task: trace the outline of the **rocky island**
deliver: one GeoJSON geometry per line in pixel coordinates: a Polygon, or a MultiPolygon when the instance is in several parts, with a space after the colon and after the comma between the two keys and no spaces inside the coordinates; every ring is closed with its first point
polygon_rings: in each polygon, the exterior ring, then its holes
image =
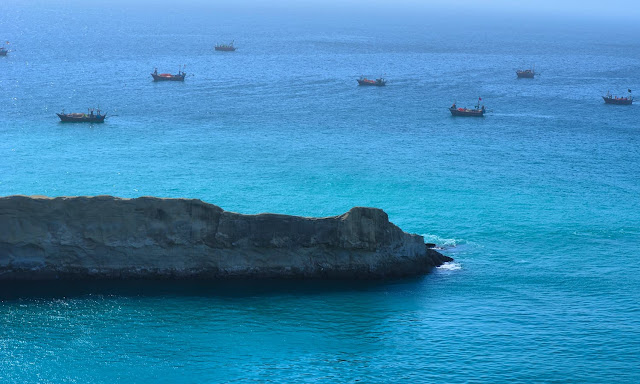
{"type": "Polygon", "coordinates": [[[357,279],[398,277],[424,274],[447,261],[452,260],[426,245],[422,236],[406,233],[389,221],[387,214],[380,209],[357,207],[340,216],[316,218],[271,214],[245,215],[226,211],[219,207],[196,199],[171,199],[148,197],[128,199],[109,196],[77,197],[9,196],[0,198],[0,280],[95,279],[175,279],[198,278],[214,279],[235,278],[342,278],[357,279]]]}

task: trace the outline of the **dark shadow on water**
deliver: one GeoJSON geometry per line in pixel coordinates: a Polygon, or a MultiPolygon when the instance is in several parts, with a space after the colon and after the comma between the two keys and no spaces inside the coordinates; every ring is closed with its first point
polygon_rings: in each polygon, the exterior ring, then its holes
{"type": "Polygon", "coordinates": [[[9,301],[23,299],[39,299],[80,298],[84,296],[95,295],[133,297],[174,297],[179,296],[220,297],[237,298],[288,294],[301,295],[312,295],[356,291],[366,291],[413,290],[430,276],[425,277],[382,280],[238,280],[217,281],[197,280],[97,280],[37,281],[0,281],[0,301],[9,301]]]}

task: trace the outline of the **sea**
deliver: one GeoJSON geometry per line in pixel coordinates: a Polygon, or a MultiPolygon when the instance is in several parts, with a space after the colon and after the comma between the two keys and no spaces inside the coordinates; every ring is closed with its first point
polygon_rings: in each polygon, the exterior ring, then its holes
{"type": "Polygon", "coordinates": [[[460,12],[431,10],[372,9],[291,5],[297,11],[246,1],[227,7],[199,3],[11,1],[0,5],[0,41],[9,41],[9,56],[0,58],[0,195],[100,195],[196,198],[242,214],[269,212],[308,216],[337,216],[356,206],[380,207],[404,231],[420,234],[455,259],[425,276],[409,279],[377,281],[95,282],[2,284],[0,290],[0,383],[216,383],[220,382],[507,383],[640,383],[640,103],[628,106],[605,105],[601,97],[608,92],[621,96],[640,88],[640,27],[590,19],[532,19],[460,12]],[[61,124],[55,112],[83,112],[96,107],[107,113],[105,124],[61,124]],[[473,107],[479,100],[489,110],[484,118],[455,118],[447,110],[452,105],[473,107]],[[184,82],[153,83],[151,71],[176,73],[182,65],[188,76],[184,82]],[[358,87],[356,80],[362,75],[389,79],[385,87],[358,87]],[[535,79],[516,79],[515,70],[535,66],[535,79]],[[214,44],[233,41],[237,52],[214,52],[214,44]]]}

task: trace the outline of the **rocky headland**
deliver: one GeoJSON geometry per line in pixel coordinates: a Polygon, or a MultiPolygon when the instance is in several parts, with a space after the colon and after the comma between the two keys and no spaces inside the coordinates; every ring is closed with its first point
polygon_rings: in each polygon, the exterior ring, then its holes
{"type": "Polygon", "coordinates": [[[246,215],[225,211],[219,207],[196,199],[169,199],[150,197],[128,199],[109,196],[76,197],[9,196],[0,198],[0,280],[95,279],[174,279],[197,278],[215,279],[234,278],[346,278],[361,279],[411,276],[423,274],[451,259],[426,245],[422,236],[406,233],[389,221],[386,213],[380,209],[357,207],[337,217],[313,218],[273,214],[246,215]]]}

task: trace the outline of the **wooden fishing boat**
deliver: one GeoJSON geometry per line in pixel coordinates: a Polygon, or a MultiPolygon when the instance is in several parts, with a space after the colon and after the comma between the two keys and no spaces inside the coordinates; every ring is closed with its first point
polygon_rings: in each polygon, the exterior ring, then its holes
{"type": "Polygon", "coordinates": [[[235,51],[236,49],[233,44],[234,44],[234,41],[230,42],[232,43],[226,44],[218,44],[213,48],[217,51],[235,51]]]}
{"type": "Polygon", "coordinates": [[[619,97],[611,95],[608,91],[606,96],[601,96],[606,104],[623,105],[632,105],[633,101],[633,97],[631,93],[632,92],[629,88],[628,91],[628,96],[624,97],[619,97]]]}
{"type": "Polygon", "coordinates": [[[357,81],[360,86],[385,86],[387,81],[387,80],[382,77],[379,78],[374,80],[361,76],[357,81]]]}
{"type": "Polygon", "coordinates": [[[99,108],[95,114],[93,109],[89,109],[89,113],[64,113],[64,111],[61,113],[57,113],[57,116],[60,118],[61,122],[70,123],[86,122],[93,123],[103,123],[106,117],[106,113],[102,114],[99,108]]]}
{"type": "MultiPolygon", "coordinates": [[[[5,46],[0,46],[0,56],[7,56],[7,55],[9,51],[5,46]]],[[[9,41],[7,41],[6,43],[8,46],[9,42],[9,41]]]]}
{"type": "Polygon", "coordinates": [[[151,75],[152,76],[154,81],[156,82],[161,81],[184,81],[186,74],[181,68],[178,73],[174,75],[169,73],[160,73],[159,75],[156,67],[154,71],[151,75]]]}
{"type": "Polygon", "coordinates": [[[520,78],[534,78],[535,74],[535,70],[533,69],[526,69],[524,70],[520,70],[516,71],[517,77],[520,78]]]}
{"type": "Polygon", "coordinates": [[[474,109],[462,108],[457,107],[455,101],[449,109],[453,117],[454,116],[477,117],[483,117],[486,110],[484,105],[480,106],[481,97],[479,98],[477,103],[474,109]]]}

